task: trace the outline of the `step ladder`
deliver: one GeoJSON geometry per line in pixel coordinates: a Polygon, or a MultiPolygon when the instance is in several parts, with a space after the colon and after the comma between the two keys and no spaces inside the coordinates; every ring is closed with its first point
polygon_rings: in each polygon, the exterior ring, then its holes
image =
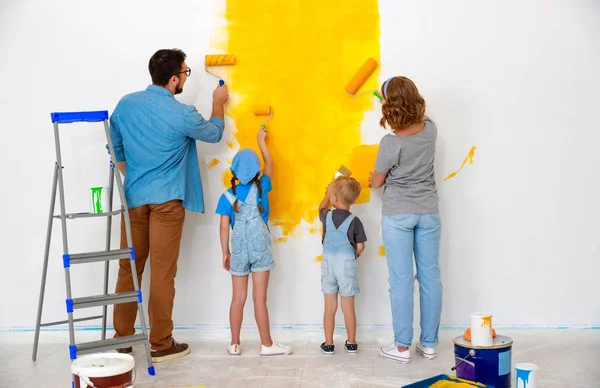
{"type": "Polygon", "coordinates": [[[110,135],[108,121],[108,111],[94,111],[90,112],[72,112],[50,113],[54,129],[56,156],[46,239],[44,260],[41,281],[32,358],[36,360],[41,327],[59,325],[68,323],[70,344],[69,353],[72,360],[81,355],[144,344],[145,348],[149,374],[154,376],[155,370],[152,364],[151,353],[142,302],[142,293],[139,287],[137,276],[132,276],[134,291],[122,293],[108,293],[109,266],[110,260],[130,259],[132,274],[136,274],[135,253],[132,243],[130,220],[120,173],[112,161],[116,159],[110,135]],[[78,122],[103,122],[111,158],[109,170],[108,212],[98,213],[66,213],[61,154],[59,135],[59,124],[77,123],[78,122]],[[63,249],[62,261],[65,273],[67,320],[41,323],[53,221],[56,217],[61,220],[63,249]],[[106,249],[102,251],[70,254],[68,246],[67,233],[67,220],[94,217],[106,217],[106,249]],[[71,265],[105,261],[103,295],[76,298],[72,298],[70,271],[71,265]],[[107,305],[137,302],[142,333],[124,337],[106,339],[107,305]],[[102,329],[101,340],[85,343],[75,343],[74,323],[102,318],[102,329]],[[112,217],[123,213],[128,248],[124,249],[111,250],[111,233],[112,217]],[[73,315],[74,310],[97,306],[103,306],[103,314],[75,319],[73,315]],[[112,211],[113,194],[115,178],[121,204],[120,210],[112,211]],[[59,194],[60,214],[54,215],[58,187],[59,194]]]}

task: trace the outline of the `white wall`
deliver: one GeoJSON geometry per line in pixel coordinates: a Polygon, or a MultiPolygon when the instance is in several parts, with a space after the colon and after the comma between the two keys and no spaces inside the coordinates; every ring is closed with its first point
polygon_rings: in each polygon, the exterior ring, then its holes
{"type": "MultiPolygon", "coordinates": [[[[598,276],[600,272],[599,227],[600,212],[598,94],[600,87],[600,5],[594,1],[405,1],[380,1],[382,80],[398,73],[413,78],[428,102],[429,113],[439,124],[437,173],[444,221],[442,259],[444,290],[443,325],[466,325],[469,312],[484,309],[494,313],[495,325],[600,325],[598,276]],[[456,178],[444,183],[441,178],[459,166],[472,144],[478,145],[474,165],[466,167],[456,178]]],[[[144,88],[149,81],[147,61],[156,48],[179,47],[187,51],[194,72],[180,101],[195,104],[202,113],[209,114],[209,100],[214,82],[203,73],[203,56],[210,51],[211,22],[217,24],[211,2],[181,0],[168,6],[160,1],[6,1],[0,1],[0,108],[4,176],[1,193],[0,328],[34,326],[54,159],[53,135],[49,112],[112,109],[123,94],[144,88]]],[[[227,324],[231,279],[221,268],[216,215],[212,214],[222,188],[219,171],[203,169],[208,213],[187,215],[180,258],[174,319],[176,324],[227,324]]],[[[275,324],[320,324],[319,265],[311,261],[320,248],[318,235],[275,246],[276,267],[270,288],[271,321],[275,324]]],[[[86,210],[86,188],[106,181],[106,157],[101,126],[65,126],[62,133],[69,211],[86,210]]],[[[375,255],[379,244],[379,193],[371,203],[354,208],[368,228],[369,246],[366,257],[359,261],[362,293],[357,302],[359,325],[391,324],[384,259],[375,255]]],[[[44,320],[64,319],[64,282],[59,232],[53,241],[44,320]]],[[[70,251],[103,249],[103,220],[70,222],[70,251]]],[[[81,296],[101,291],[102,265],[73,267],[74,293],[81,296]]],[[[377,112],[371,112],[363,125],[368,137],[376,140],[384,133],[379,129],[377,112]]],[[[225,145],[201,145],[201,157],[225,153],[225,145]]],[[[245,324],[254,324],[249,303],[245,324]]],[[[230,139],[233,123],[229,121],[226,137],[230,139]]]]}

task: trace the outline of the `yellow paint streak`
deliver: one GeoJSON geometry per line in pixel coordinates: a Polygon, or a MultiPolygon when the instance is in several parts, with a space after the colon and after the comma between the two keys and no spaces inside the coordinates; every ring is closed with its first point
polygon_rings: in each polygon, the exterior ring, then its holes
{"type": "MultiPolygon", "coordinates": [[[[358,202],[369,202],[368,171],[374,166],[376,146],[362,147],[361,126],[365,112],[379,105],[372,93],[354,99],[347,95],[344,87],[369,56],[379,61],[379,17],[377,0],[337,0],[329,1],[303,0],[274,1],[270,0],[226,0],[227,29],[216,34],[227,36],[227,40],[212,39],[216,49],[211,52],[235,54],[237,65],[218,69],[230,88],[231,98],[228,108],[235,120],[237,131],[235,137],[241,148],[253,148],[258,152],[256,136],[264,117],[253,116],[254,105],[271,105],[274,117],[267,122],[268,134],[267,141],[274,159],[273,190],[270,196],[272,223],[281,227],[284,234],[292,231],[304,220],[311,224],[318,215],[316,210],[326,187],[341,164],[348,166],[363,185],[363,193],[358,202]]],[[[378,88],[378,68],[358,92],[378,88]]],[[[226,171],[223,182],[226,187],[230,186],[230,173],[226,171]]]]}
{"type": "Polygon", "coordinates": [[[491,329],[492,321],[491,323],[492,317],[493,316],[483,316],[482,319],[481,327],[487,327],[491,329]]]}
{"type": "Polygon", "coordinates": [[[227,141],[226,144],[229,149],[233,149],[234,145],[233,141],[227,141]]]}
{"type": "Polygon", "coordinates": [[[459,169],[454,172],[450,173],[445,179],[444,177],[444,181],[446,181],[456,176],[462,169],[466,164],[468,162],[470,163],[468,164],[473,164],[473,158],[476,147],[477,146],[473,145],[470,150],[467,156],[464,160],[462,164],[459,169]]]}
{"type": "Polygon", "coordinates": [[[378,250],[378,254],[383,257],[387,256],[386,255],[385,249],[383,245],[381,245],[378,250]]]}
{"type": "Polygon", "coordinates": [[[323,258],[323,256],[321,255],[318,256],[314,258],[316,259],[313,261],[318,262],[322,262],[323,258]]]}
{"type": "Polygon", "coordinates": [[[220,162],[218,159],[214,158],[209,162],[211,163],[207,164],[207,167],[210,168],[217,166],[220,162]]]}
{"type": "Polygon", "coordinates": [[[283,237],[275,239],[275,243],[280,243],[287,242],[288,238],[286,237],[283,237]]]}

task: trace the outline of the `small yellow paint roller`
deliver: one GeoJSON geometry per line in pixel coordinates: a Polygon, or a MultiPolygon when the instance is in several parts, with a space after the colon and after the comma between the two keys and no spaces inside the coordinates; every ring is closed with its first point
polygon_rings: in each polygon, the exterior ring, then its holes
{"type": "Polygon", "coordinates": [[[262,130],[266,130],[266,122],[272,118],[273,112],[270,106],[268,105],[256,105],[258,106],[254,106],[253,112],[255,116],[270,116],[264,120],[261,125],[260,129],[262,130]]]}
{"type": "Polygon", "coordinates": [[[232,54],[220,54],[216,55],[205,55],[205,71],[214,76],[219,78],[219,82],[220,86],[223,86],[225,82],[221,77],[214,73],[208,70],[209,67],[230,66],[234,66],[237,62],[237,58],[232,54]]]}
{"type": "Polygon", "coordinates": [[[349,81],[345,88],[348,94],[353,97],[357,97],[369,93],[373,93],[379,100],[383,100],[383,99],[376,90],[372,90],[366,91],[357,95],[355,94],[377,68],[378,64],[376,60],[372,58],[368,58],[366,62],[362,66],[355,74],[353,78],[349,81]]]}

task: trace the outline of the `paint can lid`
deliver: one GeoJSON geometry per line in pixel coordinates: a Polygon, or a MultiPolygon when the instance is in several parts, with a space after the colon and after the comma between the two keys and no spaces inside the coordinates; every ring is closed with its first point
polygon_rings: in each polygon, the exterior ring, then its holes
{"type": "Polygon", "coordinates": [[[135,363],[134,359],[131,355],[116,353],[98,353],[79,357],[72,361],[71,368],[71,372],[76,375],[81,375],[89,378],[100,377],[105,377],[121,375],[130,371],[135,368],[135,363]]]}
{"type": "Polygon", "coordinates": [[[493,344],[489,346],[476,346],[472,345],[470,341],[465,340],[464,336],[460,335],[453,339],[454,344],[461,347],[472,349],[495,349],[506,348],[512,346],[513,340],[509,337],[501,335],[497,335],[493,340],[493,344]]]}

